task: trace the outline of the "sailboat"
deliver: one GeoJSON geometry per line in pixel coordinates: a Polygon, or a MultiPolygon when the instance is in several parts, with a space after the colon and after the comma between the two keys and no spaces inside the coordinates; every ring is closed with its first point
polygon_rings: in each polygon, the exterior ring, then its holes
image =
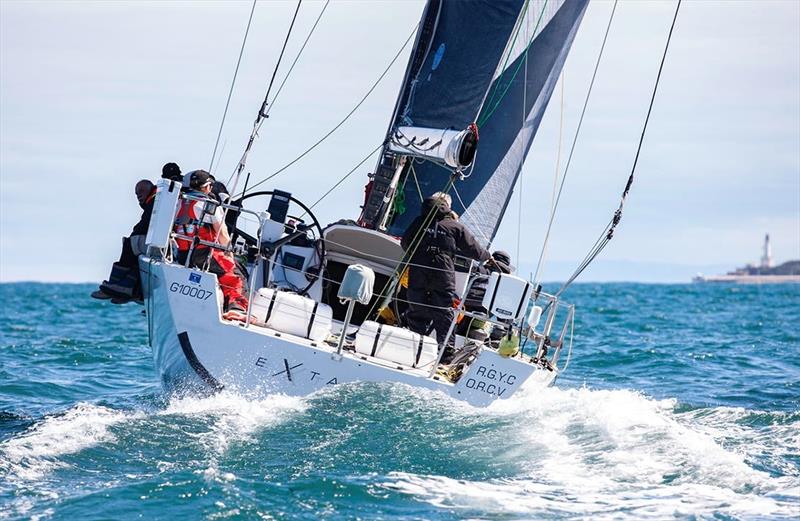
{"type": "MultiPolygon", "coordinates": [[[[331,386],[355,382],[396,383],[433,390],[478,407],[511,398],[524,386],[549,386],[559,375],[561,349],[567,345],[574,308],[527,279],[510,274],[492,273],[480,309],[466,309],[464,299],[479,276],[475,262],[457,258],[458,307],[444,343],[404,328],[404,275],[410,256],[398,239],[421,210],[422,198],[436,192],[448,193],[461,220],[486,247],[491,244],[584,14],[589,0],[529,0],[475,1],[429,0],[424,8],[402,84],[374,173],[370,174],[359,218],[322,226],[307,203],[281,189],[244,193],[222,205],[235,229],[232,245],[200,241],[204,246],[239,254],[247,267],[250,308],[245,321],[224,319],[222,296],[216,274],[179,263],[173,253],[175,217],[182,199],[192,198],[172,181],[159,180],[146,246],[148,252],[139,259],[149,337],[157,373],[166,389],[232,389],[244,393],[280,393],[303,396],[331,386]],[[489,333],[476,339],[460,333],[459,321],[479,321],[489,333]]],[[[362,195],[353,202],[354,214],[362,195]]]]}

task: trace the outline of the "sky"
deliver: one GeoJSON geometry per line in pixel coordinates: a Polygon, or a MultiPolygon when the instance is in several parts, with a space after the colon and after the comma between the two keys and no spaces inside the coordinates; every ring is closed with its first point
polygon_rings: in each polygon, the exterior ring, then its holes
{"type": "MultiPolygon", "coordinates": [[[[186,171],[208,167],[250,10],[251,2],[21,2],[0,0],[0,281],[99,281],[107,277],[121,243],[140,214],[132,189],[137,179],[156,179],[164,162],[175,161],[186,171]]],[[[683,2],[634,181],[616,236],[580,280],[684,282],[697,272],[719,273],[758,259],[764,234],[769,232],[776,262],[800,258],[800,1],[683,2]]],[[[545,255],[543,280],[563,280],[582,259],[615,210],[630,169],[675,5],[672,1],[620,0],[545,255]]],[[[260,133],[246,168],[255,183],[289,162],[342,119],[380,75],[418,22],[424,4],[419,1],[333,1],[328,7],[260,133]]],[[[559,154],[561,175],[613,3],[596,0],[590,4],[544,118],[494,246],[511,251],[523,277],[533,270],[542,249],[559,154]]],[[[410,51],[408,47],[355,115],[317,149],[264,187],[288,190],[302,200],[313,202],[383,140],[410,51]]],[[[223,134],[217,177],[228,178],[246,143],[296,4],[263,0],[257,4],[223,134]]],[[[378,157],[365,163],[318,207],[322,223],[357,217],[367,175],[378,157]]],[[[282,78],[324,4],[304,0],[278,78],[282,78]]]]}

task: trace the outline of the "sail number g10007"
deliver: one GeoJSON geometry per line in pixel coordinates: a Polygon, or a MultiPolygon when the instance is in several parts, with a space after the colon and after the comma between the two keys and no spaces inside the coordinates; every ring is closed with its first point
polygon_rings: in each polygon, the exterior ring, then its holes
{"type": "Polygon", "coordinates": [[[196,298],[200,300],[207,300],[212,295],[212,291],[205,290],[196,286],[181,284],[177,282],[173,282],[168,289],[171,291],[192,298],[196,298]]]}

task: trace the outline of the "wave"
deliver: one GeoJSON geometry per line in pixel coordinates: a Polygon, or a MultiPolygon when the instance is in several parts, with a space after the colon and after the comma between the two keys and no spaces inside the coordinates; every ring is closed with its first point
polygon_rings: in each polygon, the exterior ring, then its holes
{"type": "Polygon", "coordinates": [[[212,396],[203,398],[187,397],[173,399],[159,415],[165,417],[181,417],[189,419],[200,419],[206,422],[206,427],[191,435],[199,443],[204,456],[204,468],[194,471],[210,481],[230,482],[236,478],[233,473],[220,471],[219,460],[233,443],[240,443],[252,440],[254,435],[261,430],[278,424],[307,409],[308,405],[305,399],[280,394],[261,396],[245,396],[226,390],[212,396]]]}
{"type": "MultiPolygon", "coordinates": [[[[253,478],[249,468],[267,453],[261,444],[280,440],[287,466],[294,465],[306,479],[324,481],[332,476],[369,476],[359,481],[365,489],[379,489],[457,513],[459,517],[525,517],[658,518],[720,512],[734,517],[791,516],[800,501],[800,472],[791,459],[800,451],[800,414],[757,411],[728,407],[688,408],[673,399],[657,400],[631,390],[547,389],[525,388],[509,400],[480,410],[435,392],[398,385],[360,385],[337,386],[303,399],[281,395],[243,396],[228,390],[210,397],[171,398],[159,406],[144,405],[126,411],[82,402],[63,413],[45,416],[23,433],[0,443],[0,480],[16,488],[13,509],[21,516],[44,500],[75,493],[58,482],[61,469],[84,465],[101,476],[112,475],[122,484],[139,480],[169,480],[177,474],[195,474],[201,482],[234,490],[253,478]],[[124,473],[113,470],[117,460],[133,454],[143,459],[124,473]],[[106,456],[80,454],[98,446],[108,450],[106,456]]],[[[288,474],[276,473],[284,480],[294,479],[288,474]]]]}
{"type": "Polygon", "coordinates": [[[78,452],[103,442],[113,441],[114,436],[110,428],[119,423],[142,416],[142,413],[133,413],[115,410],[107,407],[85,403],[79,403],[63,413],[49,416],[35,425],[26,432],[0,443],[0,470],[9,480],[22,481],[34,481],[54,469],[64,466],[59,457],[78,452]]]}
{"type": "Polygon", "coordinates": [[[505,517],[516,518],[573,518],[602,520],[607,519],[645,519],[690,518],[709,513],[723,513],[740,518],[762,519],[766,517],[791,519],[797,512],[796,498],[776,496],[762,496],[754,493],[742,494],[720,486],[687,483],[678,485],[644,486],[627,485],[624,490],[615,491],[599,489],[579,490],[534,479],[491,480],[487,482],[453,479],[441,476],[428,476],[397,472],[389,474],[380,485],[385,489],[414,497],[438,508],[459,512],[459,517],[479,516],[483,518],[505,517]]]}
{"type": "Polygon", "coordinates": [[[800,472],[785,461],[780,473],[758,468],[765,454],[797,454],[800,447],[800,414],[781,415],[782,421],[746,421],[767,413],[727,408],[716,408],[680,412],[675,399],[655,400],[633,391],[547,388],[543,390],[525,389],[521,395],[483,410],[476,409],[464,414],[464,420],[477,414],[487,419],[504,419],[490,435],[466,448],[467,457],[482,458],[485,444],[505,445],[505,450],[491,450],[491,464],[509,477],[495,477],[487,481],[418,473],[391,472],[382,482],[382,486],[441,508],[460,510],[465,517],[473,511],[492,517],[507,514],[528,517],[575,515],[597,519],[625,517],[631,519],[689,516],[701,512],[722,512],[746,518],[764,516],[792,517],[800,500],[800,472]]]}
{"type": "Polygon", "coordinates": [[[293,412],[301,411],[305,408],[303,400],[277,395],[256,399],[226,392],[209,397],[201,398],[188,397],[171,399],[163,409],[118,410],[101,405],[79,403],[62,413],[45,416],[26,431],[0,443],[0,475],[16,486],[39,481],[53,471],[67,466],[63,458],[102,444],[111,445],[123,437],[125,443],[138,443],[150,432],[178,427],[180,437],[198,440],[206,458],[212,459],[224,453],[232,442],[246,439],[259,429],[276,424],[293,412]],[[196,428],[182,429],[178,417],[195,422],[196,428]]]}

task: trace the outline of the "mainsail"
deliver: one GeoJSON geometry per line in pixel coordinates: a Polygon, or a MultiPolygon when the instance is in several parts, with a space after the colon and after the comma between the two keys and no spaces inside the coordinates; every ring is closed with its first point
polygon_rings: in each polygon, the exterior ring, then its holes
{"type": "MultiPolygon", "coordinates": [[[[462,220],[485,245],[491,242],[501,221],[523,163],[560,73],[589,0],[428,0],[388,133],[390,140],[397,128],[405,126],[461,130],[477,122],[479,137],[477,156],[465,179],[456,182],[451,189],[454,210],[462,215],[462,220]]],[[[400,235],[419,212],[421,198],[448,187],[452,169],[433,161],[399,162],[398,154],[386,143],[361,218],[362,225],[378,228],[387,211],[393,212],[388,227],[389,234],[400,235]],[[399,165],[402,170],[396,194],[392,193],[390,181],[399,165]]]]}

